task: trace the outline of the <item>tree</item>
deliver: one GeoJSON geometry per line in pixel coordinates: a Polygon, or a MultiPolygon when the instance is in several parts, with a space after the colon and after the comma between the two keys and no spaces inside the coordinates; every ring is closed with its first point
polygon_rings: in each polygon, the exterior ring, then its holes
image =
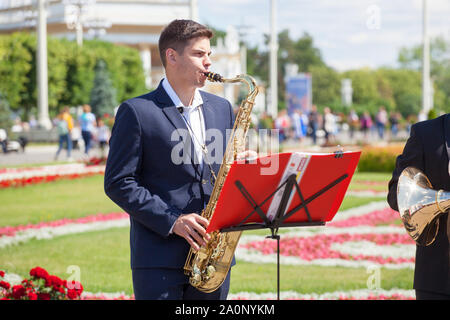
{"type": "MultiPolygon", "coordinates": [[[[310,72],[313,66],[318,66],[327,67],[322,59],[321,54],[319,49],[314,47],[313,39],[309,34],[305,32],[302,37],[296,40],[292,39],[289,34],[289,30],[285,29],[278,34],[278,58],[277,62],[278,70],[278,97],[279,105],[285,105],[285,77],[286,71],[284,66],[287,64],[298,64],[300,72],[310,72]]],[[[248,73],[257,77],[267,84],[269,79],[269,51],[261,49],[257,47],[248,47],[247,52],[247,65],[248,73]]],[[[265,44],[268,45],[270,40],[269,35],[265,34],[265,44]]]]}
{"type": "MultiPolygon", "coordinates": [[[[434,105],[436,108],[445,112],[450,112],[450,87],[448,84],[450,81],[450,61],[449,57],[450,49],[450,42],[446,41],[443,37],[440,36],[430,39],[430,75],[434,83],[434,105]]],[[[398,57],[398,61],[402,69],[414,70],[420,72],[422,67],[422,63],[423,49],[421,45],[401,48],[398,57]]]]}
{"type": "Polygon", "coordinates": [[[116,95],[116,91],[112,84],[105,61],[101,59],[99,59],[96,64],[94,69],[95,75],[93,86],[90,97],[90,104],[92,108],[93,113],[100,116],[106,113],[113,114],[114,109],[117,105],[116,95]]]}
{"type": "Polygon", "coordinates": [[[12,124],[11,117],[11,111],[8,102],[4,96],[0,93],[0,128],[4,129],[9,133],[12,124]]]}
{"type": "Polygon", "coordinates": [[[310,67],[310,71],[312,76],[312,83],[313,103],[321,106],[326,105],[331,106],[329,105],[337,104],[341,103],[341,77],[339,73],[333,69],[324,65],[314,65],[310,67]]]}

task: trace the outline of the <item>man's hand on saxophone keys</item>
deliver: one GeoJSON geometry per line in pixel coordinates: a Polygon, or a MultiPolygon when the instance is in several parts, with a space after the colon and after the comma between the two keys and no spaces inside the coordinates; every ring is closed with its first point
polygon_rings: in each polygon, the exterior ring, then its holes
{"type": "Polygon", "coordinates": [[[175,223],[173,227],[173,233],[177,234],[185,239],[195,251],[199,251],[200,247],[205,246],[210,239],[210,235],[206,233],[206,229],[209,223],[207,219],[196,213],[191,213],[189,214],[184,214],[179,216],[175,223]]]}

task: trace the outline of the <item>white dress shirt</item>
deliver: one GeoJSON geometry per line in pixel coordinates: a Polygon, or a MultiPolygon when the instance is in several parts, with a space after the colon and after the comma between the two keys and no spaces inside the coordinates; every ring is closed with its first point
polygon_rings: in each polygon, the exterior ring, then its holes
{"type": "Polygon", "coordinates": [[[197,157],[195,160],[199,165],[201,170],[203,166],[203,154],[202,147],[205,143],[205,127],[203,114],[200,107],[203,103],[201,95],[198,89],[195,90],[194,97],[190,106],[184,106],[183,104],[174,90],[167,79],[168,78],[164,78],[162,85],[165,90],[177,108],[182,107],[184,112],[179,114],[186,123],[189,132],[193,143],[195,152],[197,157]]]}
{"type": "MultiPolygon", "coordinates": [[[[164,78],[162,84],[163,87],[177,108],[182,107],[184,112],[179,114],[186,123],[189,132],[191,136],[191,140],[193,141],[194,149],[197,156],[198,162],[201,171],[203,167],[203,156],[201,144],[205,144],[205,133],[204,118],[200,107],[203,103],[202,98],[198,89],[195,90],[194,97],[191,105],[185,107],[174,90],[167,79],[168,78],[164,78]]],[[[168,234],[172,234],[175,223],[170,229],[168,234]]]]}

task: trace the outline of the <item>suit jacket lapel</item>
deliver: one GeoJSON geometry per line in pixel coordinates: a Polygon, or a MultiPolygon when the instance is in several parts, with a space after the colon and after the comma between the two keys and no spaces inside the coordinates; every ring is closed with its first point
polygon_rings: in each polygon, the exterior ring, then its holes
{"type": "MultiPolygon", "coordinates": [[[[214,162],[209,164],[204,161],[211,161],[212,157],[211,155],[212,147],[208,147],[208,142],[213,143],[215,141],[209,141],[208,136],[208,130],[210,129],[217,128],[216,123],[216,113],[213,106],[208,102],[208,98],[200,91],[202,96],[203,104],[203,108],[202,108],[205,125],[205,136],[207,148],[208,152],[206,156],[208,158],[203,157],[203,161],[202,180],[209,180],[213,179],[210,173],[210,165],[214,170],[215,164],[214,162]]],[[[215,137],[216,140],[219,137],[215,137]]]]}
{"type": "Polygon", "coordinates": [[[183,150],[189,149],[189,155],[193,169],[192,173],[195,178],[201,175],[201,173],[198,167],[198,164],[195,164],[194,157],[195,155],[193,142],[186,124],[184,120],[181,117],[180,113],[167,93],[163,87],[161,81],[157,89],[156,98],[160,104],[162,110],[175,130],[181,129],[179,132],[180,136],[187,138],[185,143],[189,143],[189,147],[183,150]],[[182,133],[187,133],[187,137],[185,134],[182,133]]]}

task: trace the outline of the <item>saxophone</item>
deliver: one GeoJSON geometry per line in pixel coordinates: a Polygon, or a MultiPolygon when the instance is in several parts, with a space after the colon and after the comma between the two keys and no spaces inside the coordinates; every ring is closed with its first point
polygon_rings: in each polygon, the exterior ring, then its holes
{"type": "MultiPolygon", "coordinates": [[[[200,248],[196,253],[191,247],[188,254],[184,268],[185,274],[189,276],[189,280],[190,284],[199,290],[208,293],[215,291],[224,281],[229,271],[236,247],[240,238],[242,231],[223,232],[215,231],[210,234],[211,238],[205,246],[200,248]]],[[[226,79],[218,74],[210,72],[206,72],[207,79],[212,82],[233,83],[241,82],[247,84],[248,88],[248,95],[242,102],[240,106],[229,138],[224,156],[218,174],[216,178],[211,196],[207,205],[200,215],[210,221],[212,217],[221,191],[229,171],[232,164],[237,158],[237,154],[245,150],[245,138],[251,122],[250,116],[258,90],[255,80],[251,77],[247,75],[239,75],[234,78],[226,79]]]]}

